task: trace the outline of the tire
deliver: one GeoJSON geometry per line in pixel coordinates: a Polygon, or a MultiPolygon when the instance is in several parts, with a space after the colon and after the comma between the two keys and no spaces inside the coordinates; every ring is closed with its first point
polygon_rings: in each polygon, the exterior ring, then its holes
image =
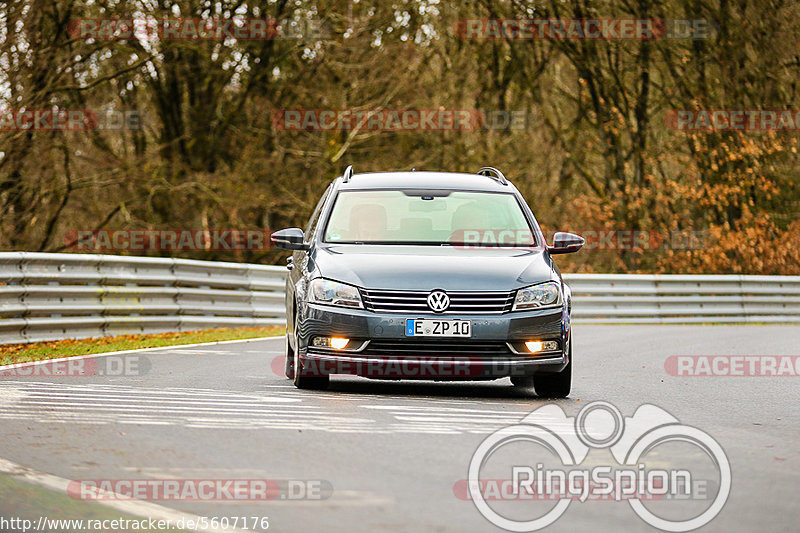
{"type": "Polygon", "coordinates": [[[294,350],[293,359],[293,382],[296,387],[300,389],[314,389],[318,390],[327,388],[330,382],[330,378],[329,375],[316,375],[314,376],[304,375],[303,368],[303,363],[299,355],[299,350],[294,350]]]}
{"type": "Polygon", "coordinates": [[[571,390],[572,364],[573,355],[572,350],[572,339],[570,334],[569,349],[569,361],[566,367],[561,371],[557,373],[547,373],[535,374],[533,377],[533,384],[536,394],[541,397],[548,398],[564,398],[568,396],[571,390]]]}
{"type": "Polygon", "coordinates": [[[289,335],[287,332],[285,343],[285,376],[289,379],[294,379],[294,351],[291,347],[289,340],[289,335]]]}
{"type": "MultiPolygon", "coordinates": [[[[303,375],[302,368],[302,363],[299,367],[301,371],[295,371],[293,381],[295,386],[300,389],[322,390],[327,388],[330,382],[330,378],[328,375],[314,376],[303,375]]],[[[295,361],[297,361],[297,357],[295,357],[295,361]]]]}
{"type": "Polygon", "coordinates": [[[531,376],[514,376],[510,378],[512,383],[515,387],[526,388],[530,388],[534,386],[534,378],[531,376]]]}
{"type": "Polygon", "coordinates": [[[327,389],[330,383],[329,376],[315,377],[302,376],[294,379],[295,386],[300,389],[315,390],[322,390],[327,389]]]}

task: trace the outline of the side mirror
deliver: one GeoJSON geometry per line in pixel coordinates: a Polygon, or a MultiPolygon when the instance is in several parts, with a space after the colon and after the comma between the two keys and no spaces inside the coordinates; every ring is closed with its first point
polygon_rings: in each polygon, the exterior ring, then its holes
{"type": "Polygon", "coordinates": [[[279,248],[291,250],[307,250],[308,246],[304,241],[304,232],[299,228],[286,228],[272,233],[271,237],[271,241],[274,246],[279,248]]]}
{"type": "Polygon", "coordinates": [[[585,242],[584,238],[576,234],[564,232],[558,232],[554,234],[553,245],[546,247],[551,254],[560,254],[576,252],[581,249],[585,242]]]}

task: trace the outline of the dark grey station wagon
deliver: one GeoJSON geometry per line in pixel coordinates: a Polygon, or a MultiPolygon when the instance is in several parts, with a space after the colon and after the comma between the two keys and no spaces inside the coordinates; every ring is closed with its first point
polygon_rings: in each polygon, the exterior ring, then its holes
{"type": "Polygon", "coordinates": [[[272,240],[275,246],[295,251],[287,260],[286,305],[287,327],[286,374],[299,388],[325,388],[332,374],[352,374],[379,379],[476,380],[507,378],[517,387],[533,387],[539,396],[564,397],[570,393],[573,354],[570,329],[571,294],[551,256],[580,250],[584,239],[571,233],[556,233],[552,247],[547,244],[533,213],[516,187],[499,170],[486,166],[475,174],[413,171],[354,174],[350,166],[343,175],[332,182],[322,196],[305,229],[289,228],[273,233],[272,240]]]}

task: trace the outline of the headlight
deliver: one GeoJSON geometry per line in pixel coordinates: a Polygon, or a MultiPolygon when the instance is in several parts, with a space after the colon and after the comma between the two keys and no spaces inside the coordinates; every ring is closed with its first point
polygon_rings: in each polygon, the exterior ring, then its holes
{"type": "Polygon", "coordinates": [[[318,278],[311,281],[309,288],[309,302],[313,303],[356,308],[363,308],[363,306],[358,289],[353,286],[321,278],[318,278]]]}
{"type": "Polygon", "coordinates": [[[524,288],[518,290],[512,310],[514,311],[519,310],[534,309],[557,306],[561,304],[561,291],[558,282],[548,282],[524,288]]]}

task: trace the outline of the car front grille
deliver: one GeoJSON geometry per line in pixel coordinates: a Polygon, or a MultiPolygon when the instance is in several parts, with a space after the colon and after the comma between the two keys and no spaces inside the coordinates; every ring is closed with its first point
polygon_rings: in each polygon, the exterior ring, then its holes
{"type": "MultiPolygon", "coordinates": [[[[402,313],[433,313],[427,303],[427,298],[431,291],[400,291],[378,290],[362,290],[361,294],[364,305],[367,310],[379,312],[402,313]]],[[[478,292],[456,291],[447,293],[450,299],[450,306],[445,312],[436,314],[478,313],[483,314],[498,314],[510,311],[514,300],[515,291],[505,292],[478,292]]]]}
{"type": "Polygon", "coordinates": [[[423,356],[446,357],[500,357],[513,355],[513,353],[505,342],[499,341],[434,340],[415,340],[411,341],[401,340],[389,340],[373,339],[363,351],[359,352],[358,356],[383,356],[412,357],[423,356]]]}

